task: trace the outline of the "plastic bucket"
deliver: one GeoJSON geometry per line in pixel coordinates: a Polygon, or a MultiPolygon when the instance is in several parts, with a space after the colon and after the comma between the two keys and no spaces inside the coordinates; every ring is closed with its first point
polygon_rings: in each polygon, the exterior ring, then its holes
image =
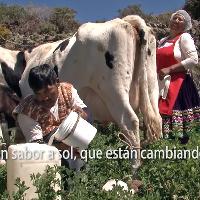
{"type": "MultiPolygon", "coordinates": [[[[17,186],[15,185],[16,181],[17,176],[18,177],[23,181],[24,181],[26,186],[30,188],[25,192],[25,199],[28,200],[34,199],[38,199],[38,195],[36,192],[36,188],[31,180],[30,176],[31,174],[35,174],[35,175],[39,173],[42,174],[44,173],[48,165],[51,167],[55,166],[60,166],[61,164],[60,155],[59,150],[55,147],[44,144],[32,143],[28,143],[24,144],[10,145],[8,149],[7,170],[7,189],[10,196],[11,198],[13,192],[17,192],[18,190],[17,186]]],[[[53,186],[55,190],[56,191],[60,190],[60,188],[59,184],[57,184],[53,186]]],[[[59,174],[56,174],[56,179],[62,180],[59,174]]],[[[55,199],[62,199],[59,197],[55,199]]]]}
{"type": "Polygon", "coordinates": [[[72,111],[68,116],[68,117],[64,119],[62,123],[61,123],[54,136],[56,140],[62,141],[64,143],[70,146],[72,146],[79,149],[79,151],[82,150],[87,149],[88,146],[95,136],[97,131],[97,129],[81,117],[75,112],[72,111]]]}

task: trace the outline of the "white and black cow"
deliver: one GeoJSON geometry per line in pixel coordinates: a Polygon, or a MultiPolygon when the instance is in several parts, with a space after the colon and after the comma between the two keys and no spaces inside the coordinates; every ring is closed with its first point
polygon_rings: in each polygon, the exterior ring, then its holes
{"type": "Polygon", "coordinates": [[[22,75],[27,64],[31,59],[35,58],[38,60],[44,60],[55,51],[57,50],[59,45],[61,50],[65,48],[68,44],[69,40],[67,39],[65,40],[61,40],[54,42],[43,44],[37,47],[33,48],[29,48],[28,50],[22,51],[17,51],[11,50],[1,47],[0,48],[0,82],[9,86],[12,90],[16,92],[19,97],[21,97],[22,96],[21,91],[19,87],[19,80],[21,79],[21,75],[22,75]]]}
{"type": "MultiPolygon", "coordinates": [[[[94,118],[101,122],[108,121],[116,122],[120,126],[128,141],[133,148],[140,149],[139,122],[137,114],[139,110],[142,112],[148,135],[150,139],[157,139],[162,135],[161,128],[161,118],[158,109],[158,94],[159,94],[156,70],[156,40],[150,29],[139,16],[128,16],[122,19],[116,19],[103,23],[87,23],[82,25],[78,30],[77,34],[71,39],[67,48],[61,52],[59,48],[50,55],[48,59],[38,60],[37,57],[30,60],[22,76],[20,83],[20,87],[24,96],[29,95],[31,91],[28,85],[28,75],[31,68],[39,64],[49,63],[51,67],[58,66],[58,73],[61,81],[69,81],[77,88],[81,97],[92,111],[94,118]]],[[[140,163],[138,158],[133,162],[133,170],[137,169],[140,163]]]]}
{"type": "MultiPolygon", "coordinates": [[[[14,119],[12,115],[12,109],[14,109],[14,105],[16,106],[20,99],[15,96],[14,92],[16,93],[18,97],[22,97],[21,91],[19,87],[19,81],[23,72],[26,67],[26,65],[29,61],[31,59],[36,58],[36,60],[42,60],[49,56],[47,54],[51,54],[58,49],[58,45],[61,50],[62,51],[67,45],[69,40],[65,39],[67,40],[60,40],[55,42],[44,44],[41,45],[32,49],[29,49],[23,52],[24,51],[15,51],[0,47],[0,103],[0,130],[1,128],[1,124],[3,120],[1,119],[5,119],[7,123],[8,128],[11,128],[16,126],[15,120],[14,119]]],[[[57,67],[55,67],[56,71],[57,67]]]]}
{"type": "Polygon", "coordinates": [[[21,96],[21,92],[18,83],[24,70],[26,66],[26,64],[25,53],[21,51],[14,51],[0,47],[0,81],[1,83],[6,84],[12,89],[20,96],[21,96]]]}

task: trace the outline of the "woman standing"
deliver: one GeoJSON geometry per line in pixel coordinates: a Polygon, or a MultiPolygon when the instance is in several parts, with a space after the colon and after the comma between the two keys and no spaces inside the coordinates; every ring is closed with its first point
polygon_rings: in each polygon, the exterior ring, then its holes
{"type": "Polygon", "coordinates": [[[168,91],[166,99],[160,97],[159,102],[159,108],[163,121],[163,135],[168,136],[172,133],[179,133],[178,136],[188,135],[192,127],[192,122],[200,122],[200,100],[198,92],[192,79],[188,73],[187,75],[187,71],[191,69],[198,63],[198,56],[197,51],[195,47],[194,42],[191,36],[187,31],[192,28],[191,18],[188,13],[184,10],[180,10],[174,13],[173,13],[170,19],[170,35],[160,40],[157,50],[157,68],[160,81],[167,75],[171,75],[171,80],[168,91]]]}

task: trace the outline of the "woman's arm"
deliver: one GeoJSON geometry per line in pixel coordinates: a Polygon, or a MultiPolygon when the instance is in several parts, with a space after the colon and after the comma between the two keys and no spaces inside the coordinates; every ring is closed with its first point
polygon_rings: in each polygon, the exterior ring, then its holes
{"type": "Polygon", "coordinates": [[[178,59],[181,61],[176,64],[169,66],[171,67],[165,68],[159,71],[159,79],[162,80],[166,75],[178,72],[185,72],[189,69],[194,66],[198,63],[198,56],[196,48],[194,44],[194,40],[192,39],[191,35],[187,33],[183,33],[178,41],[177,40],[178,45],[175,45],[174,53],[176,58],[177,51],[179,51],[180,58],[178,59]]]}
{"type": "Polygon", "coordinates": [[[173,65],[171,65],[171,66],[160,70],[159,73],[159,79],[162,80],[163,80],[163,79],[166,75],[178,72],[185,72],[187,71],[181,62],[173,65]]]}
{"type": "Polygon", "coordinates": [[[195,46],[194,41],[190,34],[188,33],[183,33],[180,38],[179,44],[181,53],[181,63],[184,67],[186,70],[190,69],[196,65],[198,64],[198,54],[195,46]]]}

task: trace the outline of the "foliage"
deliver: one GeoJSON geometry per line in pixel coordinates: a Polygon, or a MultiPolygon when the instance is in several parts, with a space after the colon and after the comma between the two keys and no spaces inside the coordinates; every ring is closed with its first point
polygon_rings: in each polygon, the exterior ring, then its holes
{"type": "Polygon", "coordinates": [[[5,166],[0,166],[0,194],[1,194],[5,191],[6,187],[7,180],[6,179],[7,176],[6,171],[6,166],[4,165],[5,166]]]}
{"type": "Polygon", "coordinates": [[[56,34],[57,30],[57,29],[56,25],[53,24],[49,22],[41,22],[40,24],[38,33],[41,34],[48,34],[52,35],[56,34]]]}
{"type": "MultiPolygon", "coordinates": [[[[130,194],[123,195],[121,199],[159,199],[179,199],[183,197],[183,199],[199,199],[200,179],[199,173],[200,173],[199,165],[200,163],[199,159],[187,159],[183,160],[173,159],[151,159],[149,160],[145,159],[138,175],[143,181],[144,185],[140,193],[131,198],[130,194]]],[[[89,160],[84,170],[79,173],[70,174],[67,180],[69,187],[69,195],[67,199],[88,199],[119,199],[119,188],[110,192],[103,192],[101,188],[109,179],[118,179],[126,181],[130,176],[131,172],[129,160],[118,159],[114,160],[113,159],[109,160],[104,157],[100,159],[93,159],[89,160]]],[[[159,149],[163,150],[167,146],[171,149],[175,148],[182,150],[191,149],[196,149],[200,142],[199,129],[199,124],[196,129],[194,129],[189,143],[185,145],[180,144],[177,138],[165,140],[161,140],[149,146],[148,149],[156,150],[159,149]]],[[[100,149],[105,153],[106,149],[111,149],[125,148],[122,143],[118,141],[115,131],[109,129],[97,135],[97,137],[89,149],[100,149]]]]}
{"type": "Polygon", "coordinates": [[[16,5],[12,6],[8,6],[5,4],[0,4],[0,23],[2,24],[15,25],[13,24],[19,25],[19,24],[24,22],[26,20],[27,14],[27,13],[23,7],[16,5]]]}
{"type": "Polygon", "coordinates": [[[21,181],[19,177],[18,179],[17,177],[15,185],[17,186],[18,190],[17,192],[13,192],[12,196],[14,200],[25,200],[25,195],[26,197],[25,191],[29,189],[30,188],[26,186],[24,181],[21,181]]]}
{"type": "Polygon", "coordinates": [[[62,8],[39,7],[32,5],[26,7],[18,6],[19,5],[9,6],[5,4],[0,4],[0,24],[6,27],[15,35],[18,33],[28,36],[35,33],[42,34],[48,34],[52,35],[72,32],[76,31],[79,25],[77,21],[75,20],[75,16],[76,12],[68,7],[62,8]]]}
{"type": "Polygon", "coordinates": [[[198,0],[186,0],[186,2],[184,6],[184,9],[190,13],[193,19],[200,19],[200,11],[199,13],[200,9],[200,1],[198,0]]]}
{"type": "Polygon", "coordinates": [[[157,15],[157,22],[160,23],[165,24],[163,25],[168,25],[169,24],[169,20],[172,14],[172,12],[168,12],[161,14],[157,15]]]}
{"type": "MultiPolygon", "coordinates": [[[[161,160],[157,159],[153,160],[153,159],[144,161],[144,165],[140,171],[140,175],[144,183],[145,183],[143,189],[140,194],[140,195],[149,197],[149,194],[154,194],[159,193],[162,199],[200,199],[199,193],[200,185],[199,186],[200,178],[199,174],[200,172],[199,167],[200,161],[199,163],[199,157],[196,159],[171,159],[161,160]]],[[[166,146],[173,150],[193,150],[198,149],[198,145],[200,141],[200,137],[199,137],[198,133],[193,133],[189,143],[186,145],[181,145],[178,140],[171,140],[161,141],[151,146],[151,149],[165,149],[166,146]]]]}
{"type": "Polygon", "coordinates": [[[140,3],[139,5],[130,5],[123,9],[121,9],[117,12],[119,12],[119,17],[122,18],[128,15],[138,15],[142,17],[145,17],[145,15],[141,8],[141,7],[140,3]]]}
{"type": "MultiPolygon", "coordinates": [[[[123,150],[127,147],[118,140],[117,134],[120,130],[111,123],[107,128],[103,128],[97,127],[99,131],[89,148],[91,157],[86,163],[83,169],[79,172],[75,172],[67,168],[63,168],[60,170],[62,177],[62,181],[61,190],[57,192],[53,190],[52,185],[58,183],[55,177],[58,169],[54,170],[49,168],[49,170],[46,175],[32,175],[32,180],[37,189],[38,195],[40,195],[40,200],[53,199],[54,195],[62,195],[62,199],[85,200],[104,200],[102,199],[115,200],[119,199],[128,200],[132,199],[137,200],[184,199],[196,200],[200,198],[199,188],[200,190],[200,162],[199,157],[196,159],[189,158],[185,159],[177,159],[179,158],[169,159],[143,159],[143,163],[138,173],[138,177],[142,180],[144,184],[139,193],[132,196],[132,194],[122,191],[120,187],[116,187],[112,192],[106,192],[102,191],[102,186],[110,179],[115,179],[122,180],[126,182],[131,178],[131,172],[130,161],[127,159],[109,159],[105,157],[106,151],[110,149],[116,150],[120,148],[123,150]],[[102,159],[95,158],[95,151],[100,149],[102,152],[102,159]]],[[[189,143],[185,145],[181,145],[175,133],[170,139],[163,139],[145,148],[148,150],[165,150],[167,145],[170,150],[196,150],[200,142],[199,128],[199,124],[191,131],[189,143]]],[[[24,188],[24,187],[21,183],[21,187],[24,188]]],[[[0,181],[2,178],[0,174],[0,181]]],[[[24,189],[19,190],[23,191],[24,189]]]]}
{"type": "Polygon", "coordinates": [[[77,29],[79,24],[74,21],[75,13],[77,13],[73,10],[69,8],[54,8],[53,11],[52,15],[50,16],[50,20],[48,20],[58,28],[58,33],[67,32],[73,31],[77,29]]]}
{"type": "Polygon", "coordinates": [[[60,190],[56,191],[53,189],[57,186],[58,188],[60,185],[60,180],[57,176],[59,169],[58,171],[58,167],[50,167],[48,166],[45,173],[41,175],[41,174],[38,173],[37,175],[33,174],[31,176],[31,180],[36,188],[36,193],[38,194],[38,198],[41,200],[47,200],[45,199],[51,200],[55,200],[60,194],[60,190]]]}
{"type": "Polygon", "coordinates": [[[9,39],[11,36],[11,31],[3,25],[0,25],[0,38],[7,39],[9,39]]]}
{"type": "Polygon", "coordinates": [[[172,13],[169,12],[157,15],[149,14],[146,13],[142,10],[141,5],[130,5],[125,8],[118,11],[119,13],[119,17],[122,18],[128,15],[138,15],[143,18],[146,22],[152,25],[153,24],[163,24],[168,25],[169,21],[169,19],[172,13]]]}

